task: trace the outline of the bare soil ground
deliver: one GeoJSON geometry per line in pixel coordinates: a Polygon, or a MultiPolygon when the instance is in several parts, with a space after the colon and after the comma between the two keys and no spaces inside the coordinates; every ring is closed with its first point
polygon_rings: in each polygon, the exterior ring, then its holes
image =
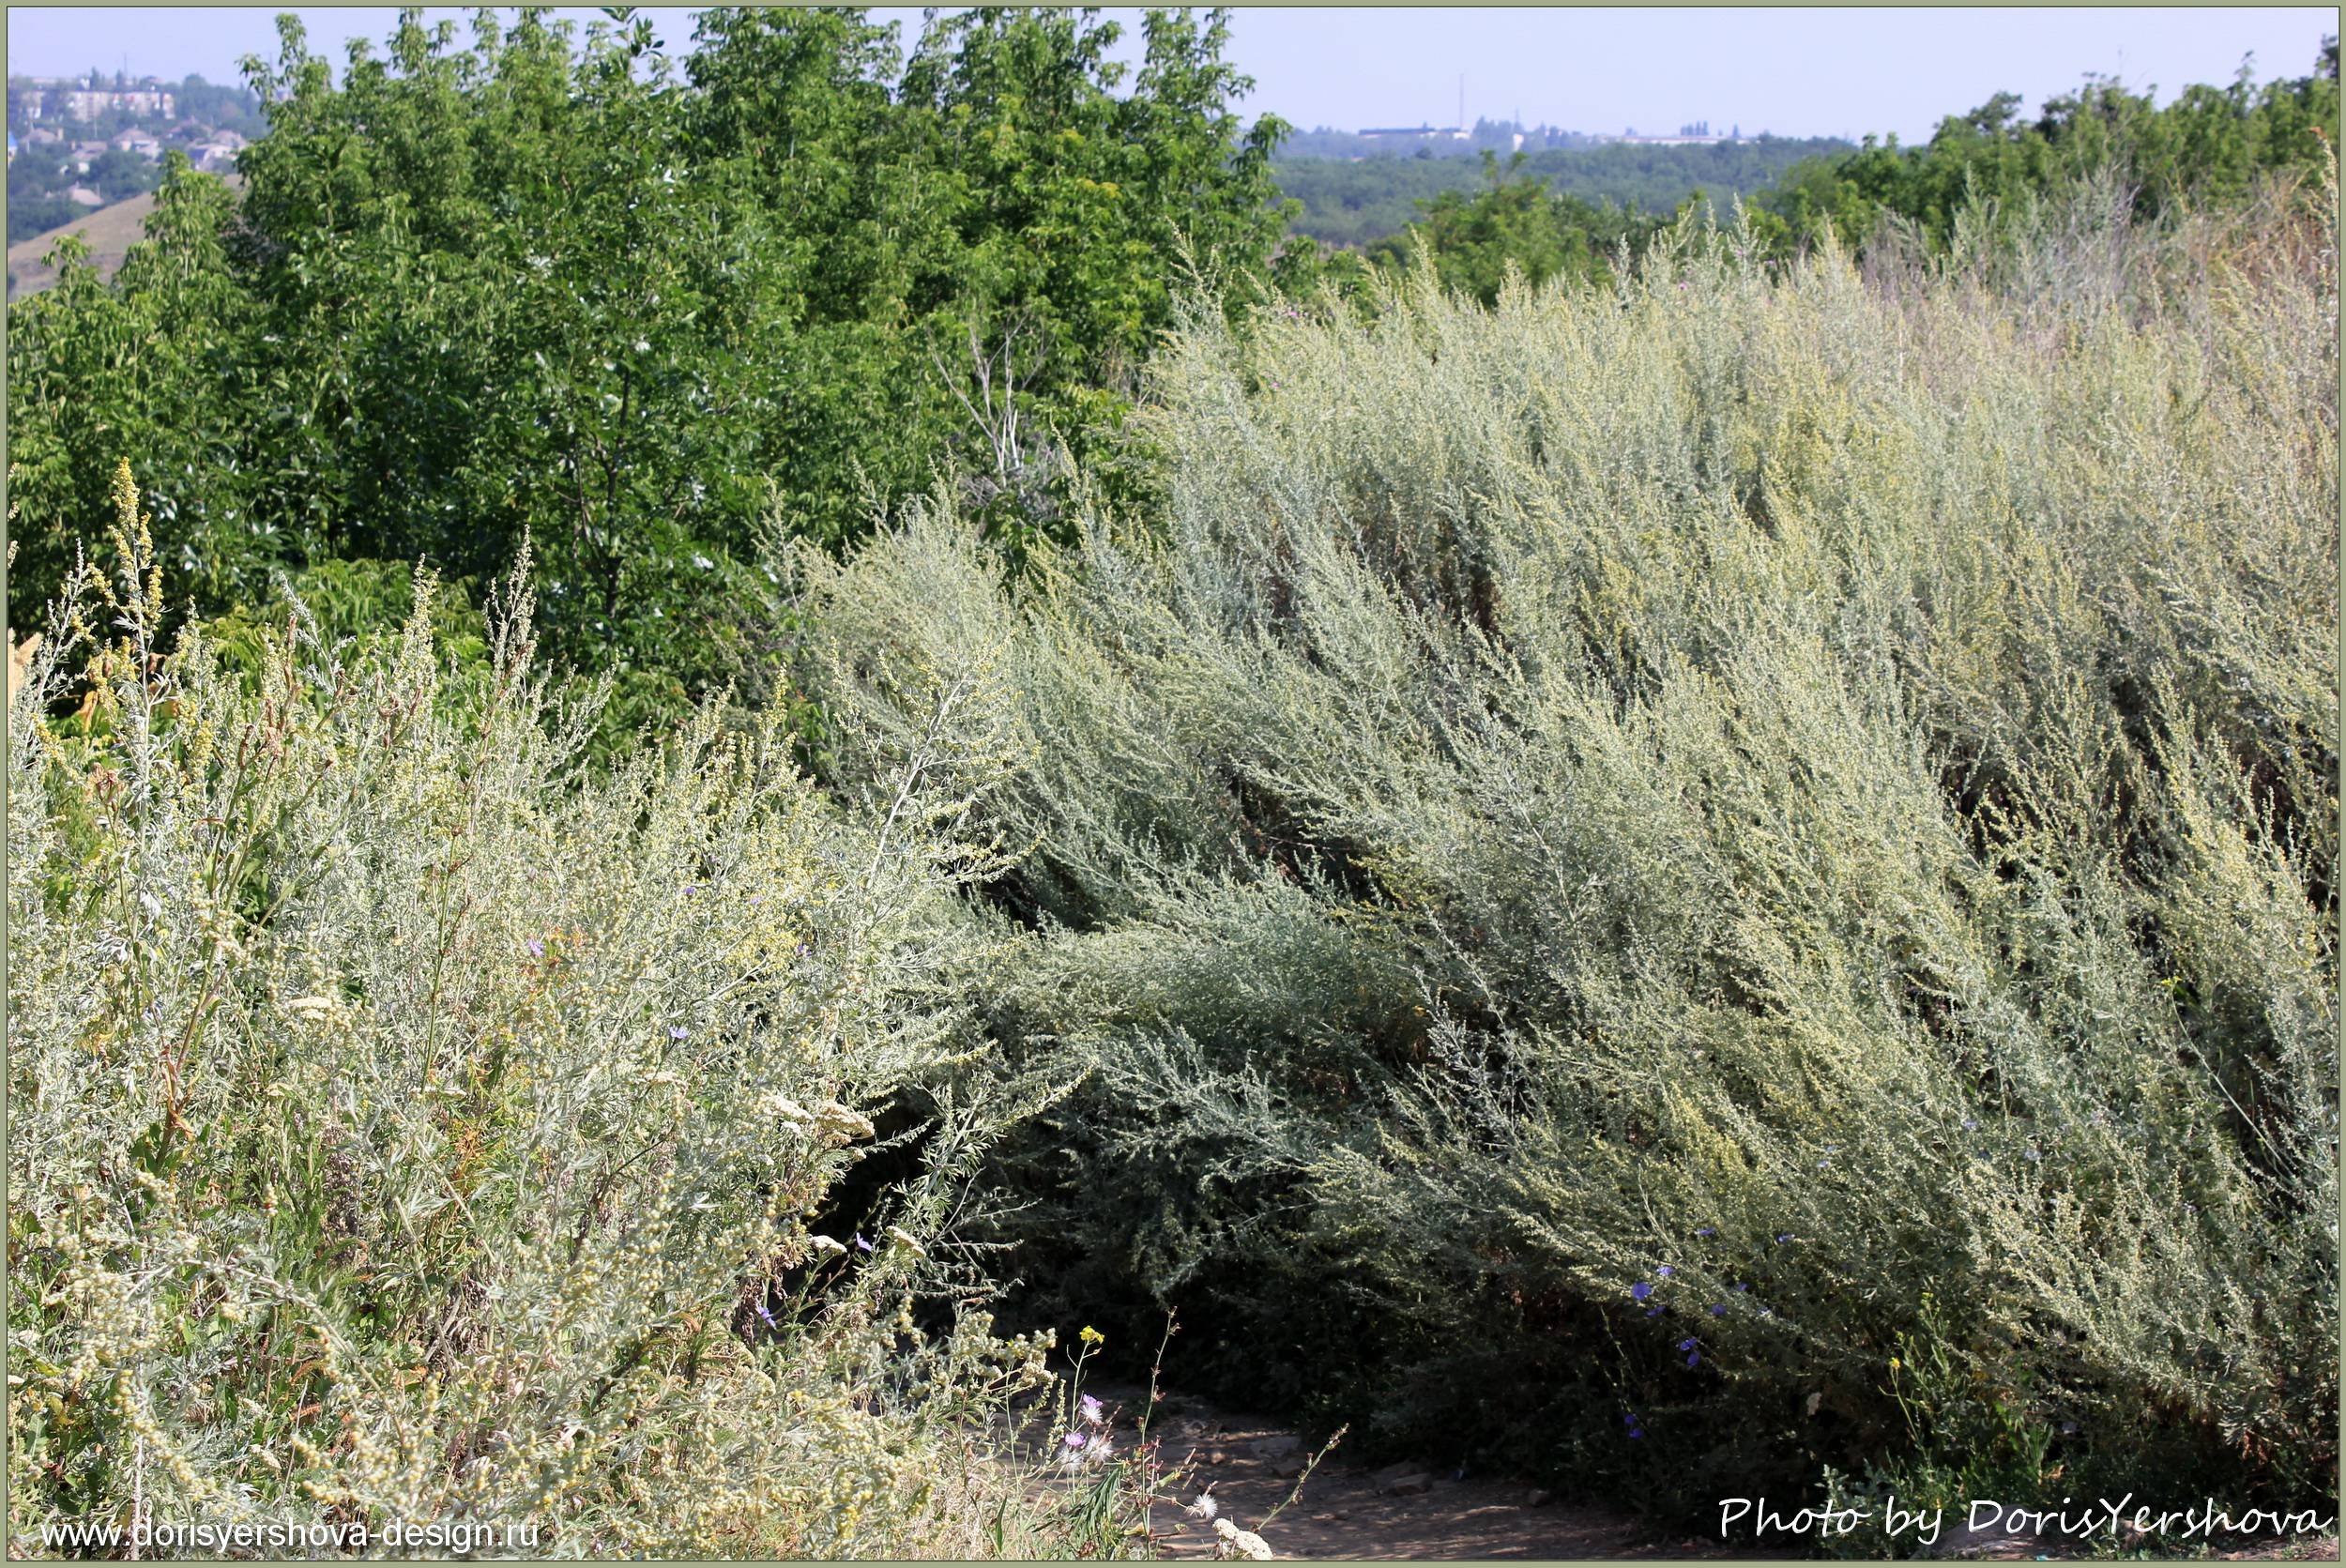
{"type": "MultiPolygon", "coordinates": [[[[1294,1472],[1312,1456],[1294,1431],[1273,1421],[1226,1411],[1175,1394],[1162,1404],[1151,1432],[1165,1463],[1187,1469],[1175,1499],[1159,1505],[1152,1520],[1164,1557],[1210,1560],[1216,1542],[1211,1524],[1189,1515],[1182,1505],[1210,1490],[1221,1515],[1260,1535],[1282,1559],[1427,1560],[1715,1557],[1725,1555],[1718,1541],[1693,1541],[1658,1532],[1632,1514],[1556,1503],[1531,1484],[1409,1465],[1371,1469],[1345,1461],[1341,1446],[1304,1480],[1294,1472]]],[[[1148,1398],[1145,1389],[1102,1385],[1091,1392],[1129,1415],[1136,1415],[1148,1398]]]]}
{"type": "MultiPolygon", "coordinates": [[[[1531,1482],[1455,1472],[1431,1464],[1370,1467],[1348,1462],[1340,1446],[1306,1477],[1298,1473],[1313,1455],[1293,1429],[1272,1420],[1230,1411],[1173,1393],[1158,1404],[1150,1433],[1165,1466],[1185,1472],[1151,1518],[1162,1556],[1181,1560],[1211,1559],[1217,1541],[1210,1521],[1191,1515],[1184,1505],[1210,1491],[1220,1515],[1255,1533],[1282,1560],[1459,1560],[1782,1559],[1784,1550],[1666,1531],[1628,1511],[1560,1502],[1531,1482]]],[[[1950,1536],[1940,1555],[1979,1560],[2039,1560],[2083,1556],[2078,1542],[2008,1535],[1950,1536]]],[[[2339,1538],[2335,1534],[2215,1551],[2215,1560],[2338,1561],[2339,1538]]],[[[1095,1384],[1088,1390],[1116,1410],[1115,1431],[1127,1441],[1150,1395],[1136,1385],[1095,1384]]]]}

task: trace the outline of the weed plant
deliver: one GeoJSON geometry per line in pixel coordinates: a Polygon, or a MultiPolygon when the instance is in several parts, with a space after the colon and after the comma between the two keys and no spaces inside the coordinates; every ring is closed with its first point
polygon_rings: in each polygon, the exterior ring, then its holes
{"type": "Polygon", "coordinates": [[[2331,1496],[2338,1455],[2338,332],[2334,190],[2152,232],[2092,193],[1975,221],[1935,260],[1891,246],[1762,266],[1744,232],[1683,227],[1616,289],[1509,286],[1492,310],[1409,282],[1366,313],[1299,300],[1237,334],[1201,307],[1160,353],[1144,438],[1163,461],[1162,509],[1136,520],[1089,506],[1078,542],[1010,583],[940,495],[844,564],[803,558],[809,685],[842,728],[825,767],[847,791],[881,792],[919,738],[971,845],[1018,858],[983,891],[1015,953],[980,999],[1011,1060],[1086,1086],[998,1153],[997,1179],[1029,1203],[1022,1271],[1133,1329],[1173,1302],[1226,1387],[1379,1440],[1476,1454],[1670,1507],[1903,1462],[1988,1466],[1963,1484],[2232,1488],[2243,1500],[2331,1496]],[[1004,693],[933,734],[957,683],[1004,693]]]}
{"type": "Polygon", "coordinates": [[[950,891],[983,866],[937,833],[937,797],[851,825],[794,769],[776,725],[713,707],[614,771],[580,766],[592,707],[554,707],[532,663],[526,562],[488,608],[485,651],[443,661],[426,577],[403,636],[371,649],[319,637],[314,620],[244,627],[235,666],[198,631],[163,648],[164,588],[127,464],[115,480],[117,578],[84,577],[10,709],[9,1526],[16,1549],[40,1553],[44,1523],[530,1527],[541,1555],[1059,1555],[1069,1517],[974,1439],[989,1413],[1043,1379],[1047,1338],[998,1338],[946,1225],[972,1157],[1016,1109],[960,1064],[978,1043],[956,996],[987,951],[950,891]],[[856,1165],[887,1145],[896,1125],[899,1179],[865,1195],[865,1237],[822,1222],[856,1165]],[[88,694],[74,723],[43,720],[69,678],[88,694]]]}

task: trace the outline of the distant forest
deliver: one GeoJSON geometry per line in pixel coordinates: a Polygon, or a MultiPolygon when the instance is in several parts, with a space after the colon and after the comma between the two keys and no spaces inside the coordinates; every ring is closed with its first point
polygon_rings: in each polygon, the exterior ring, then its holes
{"type": "MultiPolygon", "coordinates": [[[[1732,194],[1752,195],[1803,159],[1848,154],[1855,148],[1840,139],[1764,138],[1742,144],[1686,145],[1605,145],[1592,147],[1531,151],[1520,172],[1546,181],[1549,190],[1591,202],[1667,214],[1698,190],[1724,205],[1732,194]]],[[[1357,160],[1287,157],[1274,161],[1274,175],[1284,193],[1302,204],[1291,228],[1330,247],[1359,248],[1397,233],[1419,216],[1417,201],[1432,201],[1445,191],[1470,193],[1486,184],[1478,159],[1409,156],[1357,160]]]]}

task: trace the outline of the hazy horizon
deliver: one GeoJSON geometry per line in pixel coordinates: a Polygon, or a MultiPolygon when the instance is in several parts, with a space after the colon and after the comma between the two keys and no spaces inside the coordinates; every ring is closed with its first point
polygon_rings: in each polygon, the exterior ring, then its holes
{"type": "MultiPolygon", "coordinates": [[[[2191,83],[2227,84],[2250,55],[2258,82],[2307,73],[2338,13],[2323,8],[1915,9],[1714,8],[1664,10],[1398,8],[1253,8],[1233,14],[1229,57],[1257,84],[1241,107],[1250,115],[1272,112],[1302,129],[1454,122],[1463,76],[1466,116],[1543,123],[1592,133],[1668,131],[1694,120],[1787,136],[1892,134],[1911,143],[2000,91],[2018,92],[2031,111],[2093,75],[2115,76],[2167,101],[2191,83]]],[[[8,70],[23,75],[71,75],[90,69],[235,83],[243,53],[275,54],[274,8],[13,7],[7,12],[8,70]]],[[[339,61],[350,38],[385,38],[398,15],[395,8],[298,8],[314,47],[339,61]]],[[[647,8],[671,53],[690,51],[692,10],[647,8]]],[[[1108,9],[1129,30],[1117,53],[1136,55],[1138,11],[1108,9]]],[[[918,34],[919,9],[879,7],[874,14],[918,34]]],[[[556,14],[584,23],[600,12],[562,7],[556,14]]],[[[430,8],[429,20],[465,18],[455,8],[430,8]]]]}

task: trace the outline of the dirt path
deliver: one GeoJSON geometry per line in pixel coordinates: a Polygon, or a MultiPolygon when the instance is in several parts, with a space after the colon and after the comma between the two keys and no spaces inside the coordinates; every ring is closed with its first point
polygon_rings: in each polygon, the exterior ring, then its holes
{"type": "MultiPolygon", "coordinates": [[[[1179,1560],[1211,1558],[1216,1539],[1209,1522],[1189,1515],[1181,1505],[1210,1490],[1220,1515],[1247,1530],[1258,1530],[1279,1558],[1302,1560],[1516,1560],[1719,1556],[1721,1545],[1661,1534],[1632,1515],[1557,1504],[1528,1483],[1467,1476],[1429,1466],[1395,1466],[1374,1469],[1348,1463],[1340,1447],[1310,1475],[1297,1499],[1281,1510],[1310,1454],[1293,1431],[1274,1421],[1225,1411],[1183,1396],[1167,1395],[1151,1428],[1165,1464],[1185,1468],[1177,1500],[1159,1505],[1153,1519],[1163,1555],[1179,1560]]],[[[1122,1414],[1116,1426],[1126,1433],[1148,1397],[1140,1388],[1104,1384],[1090,1391],[1122,1414]]]]}
{"type": "MultiPolygon", "coordinates": [[[[1626,1512],[1556,1502],[1545,1490],[1520,1480],[1456,1474],[1441,1466],[1400,1464],[1376,1468],[1348,1462],[1341,1446],[1304,1479],[1301,1475],[1312,1454],[1294,1431],[1276,1421],[1231,1412],[1188,1396],[1167,1393],[1150,1429],[1163,1463],[1182,1472],[1168,1499],[1151,1513],[1161,1556],[1184,1560],[1212,1559],[1217,1540],[1211,1522],[1189,1514],[1184,1505],[1210,1492],[1220,1516],[1258,1534],[1280,1559],[1427,1560],[1616,1559],[1636,1560],[1781,1558],[1781,1551],[1666,1531],[1626,1512]]],[[[2084,1556],[2077,1541],[1965,1535],[1949,1541],[1940,1555],[1992,1561],[2084,1556]]],[[[2337,1561],[2338,1538],[2335,1534],[2215,1552],[2217,1560],[2337,1561]]],[[[1110,1407],[1115,1435],[1128,1443],[1149,1393],[1135,1385],[1095,1384],[1088,1391],[1110,1407]]]]}

